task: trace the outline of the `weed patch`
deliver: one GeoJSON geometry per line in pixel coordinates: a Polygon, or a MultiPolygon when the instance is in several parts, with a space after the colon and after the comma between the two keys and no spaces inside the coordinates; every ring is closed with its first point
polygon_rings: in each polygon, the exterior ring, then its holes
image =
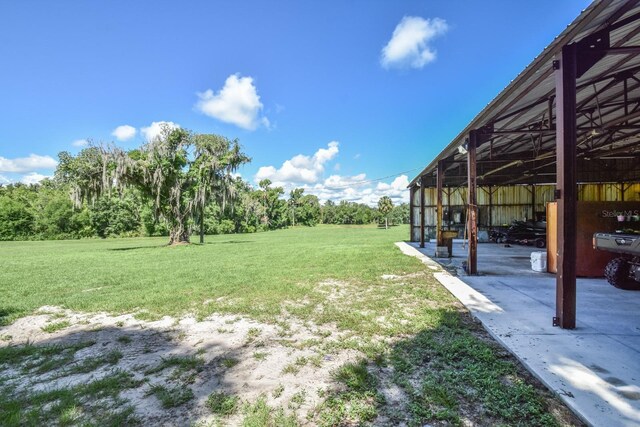
{"type": "Polygon", "coordinates": [[[234,414],[238,408],[239,402],[239,398],[234,395],[230,395],[223,392],[213,392],[207,399],[207,407],[215,414],[227,416],[234,414]]]}
{"type": "Polygon", "coordinates": [[[194,398],[193,392],[190,388],[180,385],[172,387],[167,387],[160,385],[155,385],[150,388],[147,394],[155,396],[161,403],[162,407],[166,409],[180,406],[190,401],[194,398]]]}
{"type": "Polygon", "coordinates": [[[42,331],[49,333],[53,333],[66,328],[70,326],[71,324],[70,322],[65,320],[66,321],[54,322],[50,323],[42,327],[42,331]]]}

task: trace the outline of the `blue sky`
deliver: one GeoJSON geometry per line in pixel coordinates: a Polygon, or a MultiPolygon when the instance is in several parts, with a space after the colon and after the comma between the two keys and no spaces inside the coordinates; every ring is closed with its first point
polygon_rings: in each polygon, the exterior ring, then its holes
{"type": "Polygon", "coordinates": [[[385,193],[397,202],[408,199],[405,183],[427,164],[460,130],[590,3],[584,0],[490,1],[384,1],[380,0],[322,1],[27,1],[9,0],[0,2],[0,15],[4,17],[0,32],[0,182],[33,182],[53,173],[58,151],[78,152],[87,139],[135,148],[153,136],[159,122],[170,122],[200,133],[215,133],[239,139],[252,162],[239,171],[251,183],[266,177],[288,189],[300,186],[324,199],[349,200],[373,204],[385,193]]]}

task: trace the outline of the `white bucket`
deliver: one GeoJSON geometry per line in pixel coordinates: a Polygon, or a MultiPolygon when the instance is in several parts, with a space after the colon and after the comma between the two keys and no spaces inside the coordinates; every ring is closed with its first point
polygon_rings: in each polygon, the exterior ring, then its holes
{"type": "Polygon", "coordinates": [[[547,252],[531,252],[531,266],[532,270],[539,272],[547,272],[547,252]]]}

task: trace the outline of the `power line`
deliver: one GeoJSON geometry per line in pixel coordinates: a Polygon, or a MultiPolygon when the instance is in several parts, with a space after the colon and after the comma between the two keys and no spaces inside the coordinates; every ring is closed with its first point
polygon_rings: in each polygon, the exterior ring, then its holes
{"type": "Polygon", "coordinates": [[[351,183],[347,185],[335,186],[326,186],[325,188],[333,190],[336,189],[343,189],[352,187],[356,186],[360,186],[376,182],[395,177],[411,172],[422,169],[419,167],[404,171],[390,175],[378,178],[368,180],[358,181],[351,183]]]}

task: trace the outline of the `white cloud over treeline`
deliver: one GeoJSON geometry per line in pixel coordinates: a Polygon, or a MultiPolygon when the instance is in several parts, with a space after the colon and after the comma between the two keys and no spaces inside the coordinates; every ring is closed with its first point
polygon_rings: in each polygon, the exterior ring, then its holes
{"type": "Polygon", "coordinates": [[[128,125],[121,125],[116,127],[112,133],[115,138],[120,141],[127,141],[131,139],[136,135],[137,131],[135,127],[128,125]]]}
{"type": "Polygon", "coordinates": [[[43,156],[31,153],[28,157],[16,158],[11,159],[0,156],[0,180],[0,184],[8,184],[16,182],[21,182],[27,184],[35,184],[45,178],[51,178],[51,175],[45,175],[37,171],[50,171],[57,167],[58,162],[50,156],[43,156]]]}
{"type": "Polygon", "coordinates": [[[389,196],[395,204],[408,202],[408,176],[400,175],[388,183],[369,179],[365,173],[348,176],[332,174],[327,177],[323,176],[329,165],[339,155],[339,141],[330,141],[326,148],[320,148],[312,155],[299,154],[283,162],[279,168],[272,166],[264,166],[259,168],[254,178],[256,184],[265,178],[272,181],[273,185],[283,187],[287,195],[293,188],[305,188],[305,193],[316,195],[323,202],[330,200],[335,202],[346,201],[366,204],[374,207],[382,196],[389,196]]]}
{"type": "Polygon", "coordinates": [[[31,154],[27,157],[10,159],[0,156],[0,172],[9,172],[18,173],[27,172],[45,169],[53,169],[57,166],[58,162],[50,156],[42,156],[34,154],[31,154]]]}

